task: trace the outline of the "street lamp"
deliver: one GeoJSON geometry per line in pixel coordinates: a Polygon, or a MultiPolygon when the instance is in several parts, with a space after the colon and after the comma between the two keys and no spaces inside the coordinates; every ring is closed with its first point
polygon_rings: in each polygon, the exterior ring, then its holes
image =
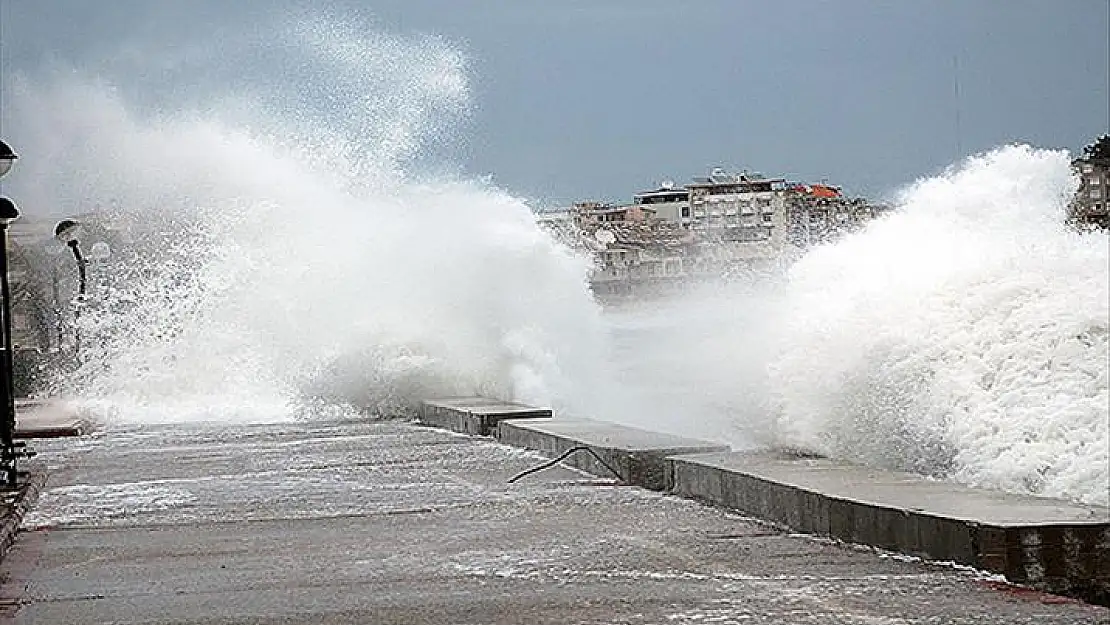
{"type": "Polygon", "coordinates": [[[111,256],[111,249],[108,243],[102,241],[92,244],[90,252],[91,259],[95,261],[107,261],[111,256]]]}
{"type": "Polygon", "coordinates": [[[0,139],[0,178],[1,178],[10,171],[15,161],[18,157],[10,147],[0,139]]]}
{"type": "MultiPolygon", "coordinates": [[[[0,197],[0,298],[2,302],[0,310],[0,328],[3,334],[2,344],[3,354],[0,358],[0,437],[0,466],[6,486],[13,488],[17,485],[18,474],[16,461],[19,454],[14,441],[15,419],[14,384],[14,371],[11,335],[11,303],[8,273],[7,234],[8,225],[19,217],[19,211],[11,200],[5,197],[0,197]]],[[[0,178],[11,170],[17,156],[7,144],[0,140],[0,178]]]]}
{"type": "Polygon", "coordinates": [[[71,250],[78,267],[79,279],[77,305],[74,312],[75,356],[80,357],[80,330],[79,326],[80,308],[86,297],[87,285],[87,276],[86,269],[88,262],[84,257],[80,249],[79,238],[83,232],[83,226],[77,221],[70,219],[65,219],[57,223],[54,230],[54,235],[57,240],[68,246],[71,250]]]}

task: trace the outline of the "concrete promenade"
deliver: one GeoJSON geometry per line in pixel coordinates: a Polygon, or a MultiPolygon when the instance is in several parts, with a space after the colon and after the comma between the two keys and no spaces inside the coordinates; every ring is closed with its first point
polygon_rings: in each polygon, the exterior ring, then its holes
{"type": "Polygon", "coordinates": [[[0,621],[41,625],[81,623],[281,624],[302,623],[494,624],[909,623],[1105,623],[1110,616],[1106,609],[1008,588],[973,572],[911,561],[781,531],[723,510],[557,466],[508,484],[508,478],[546,461],[544,457],[484,439],[403,423],[301,423],[258,426],[152,426],[102,431],[92,436],[36,442],[52,475],[2,568],[0,621]]]}

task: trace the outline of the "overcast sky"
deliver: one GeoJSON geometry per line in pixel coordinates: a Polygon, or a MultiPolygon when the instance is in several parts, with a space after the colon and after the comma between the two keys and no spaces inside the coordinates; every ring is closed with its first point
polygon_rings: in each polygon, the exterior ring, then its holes
{"type": "MultiPolygon", "coordinates": [[[[812,181],[827,179],[854,193],[877,197],[966,155],[1012,141],[1076,150],[1110,127],[1109,0],[962,0],[903,2],[848,0],[698,0],[686,2],[655,0],[340,0],[327,3],[335,20],[354,14],[390,34],[439,34],[467,58],[473,109],[453,157],[468,175],[489,175],[498,185],[522,195],[557,203],[586,198],[620,200],[665,178],[683,182],[715,165],[812,181]]],[[[2,71],[34,73],[46,65],[69,64],[111,76],[112,57],[134,42],[172,54],[175,49],[228,36],[318,3],[275,0],[0,0],[2,71]]]]}

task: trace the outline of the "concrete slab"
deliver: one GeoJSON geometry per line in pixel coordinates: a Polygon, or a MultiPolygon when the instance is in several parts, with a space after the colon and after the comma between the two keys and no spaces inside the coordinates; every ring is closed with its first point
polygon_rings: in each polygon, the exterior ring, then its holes
{"type": "Polygon", "coordinates": [[[507,420],[500,423],[497,437],[504,443],[535,450],[555,458],[577,446],[586,446],[601,459],[585,452],[574,453],[563,462],[602,477],[612,477],[614,469],[621,480],[627,483],[658,491],[670,489],[671,481],[666,458],[673,455],[729,450],[727,445],[648,431],[601,421],[562,418],[524,421],[507,420]]]}
{"type": "Polygon", "coordinates": [[[552,418],[552,410],[494,399],[474,396],[437,399],[422,402],[420,420],[426,424],[466,434],[490,436],[495,434],[498,422],[505,419],[544,418],[552,418]]]}
{"type": "Polygon", "coordinates": [[[694,455],[670,458],[674,493],[714,503],[807,532],[937,560],[952,561],[1003,574],[1012,582],[1105,604],[1110,603],[1110,509],[1045,498],[1013,495],[971,488],[905,473],[872,469],[819,458],[801,458],[784,454],[739,452],[694,455]]]}
{"type": "Polygon", "coordinates": [[[15,439],[51,438],[79,436],[92,430],[92,425],[87,419],[83,418],[75,405],[69,402],[52,400],[16,400],[16,428],[14,432],[15,439]]]}
{"type": "Polygon", "coordinates": [[[506,479],[544,460],[540,456],[478,437],[466,437],[395,421],[367,423],[307,420],[269,425],[222,423],[116,426],[81,441],[43,441],[37,445],[51,467],[51,478],[0,569],[0,623],[39,625],[102,623],[202,625],[376,624],[385,625],[619,623],[623,625],[741,623],[745,625],[818,624],[1105,625],[1110,610],[1054,597],[1012,592],[974,572],[905,561],[777,530],[751,519],[683,499],[587,477],[559,466],[509,485],[506,479]]]}

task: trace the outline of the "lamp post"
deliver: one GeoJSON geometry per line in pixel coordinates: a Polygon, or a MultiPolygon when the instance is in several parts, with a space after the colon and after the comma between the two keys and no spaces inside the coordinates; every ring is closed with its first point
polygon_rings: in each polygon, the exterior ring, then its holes
{"type": "Polygon", "coordinates": [[[0,178],[1,178],[10,171],[15,161],[18,157],[10,147],[0,139],[0,178]]]}
{"type": "MultiPolygon", "coordinates": [[[[8,225],[20,215],[13,201],[5,197],[0,197],[0,296],[2,303],[0,324],[3,335],[2,345],[3,355],[0,359],[0,438],[0,467],[6,487],[15,488],[18,475],[16,460],[19,454],[14,441],[15,419],[14,384],[14,371],[11,334],[11,306],[8,273],[7,232],[8,225]]],[[[11,170],[17,156],[7,144],[0,140],[0,178],[11,170]]]]}
{"type": "Polygon", "coordinates": [[[74,312],[74,327],[75,343],[74,352],[76,357],[80,358],[80,347],[81,343],[79,322],[80,314],[80,306],[85,299],[87,290],[87,266],[88,262],[84,257],[80,249],[79,238],[83,231],[82,225],[77,221],[70,219],[65,219],[56,224],[54,231],[55,238],[70,248],[77,264],[79,277],[78,288],[78,304],[74,312]]]}

